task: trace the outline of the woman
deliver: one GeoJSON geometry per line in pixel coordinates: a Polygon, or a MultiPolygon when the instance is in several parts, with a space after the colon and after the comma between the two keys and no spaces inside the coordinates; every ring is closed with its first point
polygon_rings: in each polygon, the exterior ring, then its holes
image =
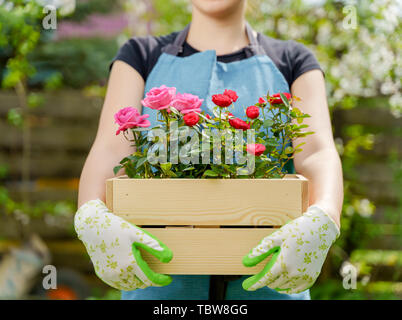
{"type": "MultiPolygon", "coordinates": [[[[292,41],[275,40],[253,31],[244,18],[246,0],[192,0],[192,21],[184,30],[161,37],[131,38],[120,50],[112,65],[107,92],[96,138],[82,171],[79,189],[79,209],[75,218],[77,234],[85,243],[99,277],[112,286],[123,290],[122,299],[206,299],[210,298],[243,299],[309,299],[309,288],[318,276],[329,248],[339,234],[340,215],[343,199],[342,173],[340,160],[334,145],[327,103],[323,74],[313,54],[302,45],[292,41]],[[302,111],[312,116],[305,121],[315,133],[302,140],[306,142],[302,152],[295,154],[294,169],[309,179],[310,206],[305,214],[266,238],[243,259],[244,265],[255,265],[273,253],[272,258],[262,272],[249,278],[243,277],[228,281],[208,276],[174,276],[172,283],[170,277],[154,273],[142,260],[137,250],[131,250],[133,242],[154,254],[162,261],[170,261],[172,254],[169,249],[151,235],[113,215],[105,206],[105,180],[112,177],[112,168],[125,156],[133,151],[125,139],[115,135],[116,126],[112,117],[121,107],[136,105],[141,112],[141,100],[146,92],[161,85],[174,86],[178,91],[195,94],[209,102],[210,96],[227,88],[237,91],[239,97],[236,106],[248,106],[267,93],[288,92],[302,99],[297,105],[302,111]],[[213,295],[217,288],[221,288],[219,296],[213,295]]],[[[235,116],[243,116],[243,109],[233,111],[235,116]]],[[[203,107],[206,112],[210,106],[207,102],[203,107]]],[[[151,114],[151,123],[156,121],[151,114]]]]}

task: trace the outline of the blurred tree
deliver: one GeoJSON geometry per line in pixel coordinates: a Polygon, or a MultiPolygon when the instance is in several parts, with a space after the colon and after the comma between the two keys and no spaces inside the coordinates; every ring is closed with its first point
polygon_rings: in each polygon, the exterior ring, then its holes
{"type": "MultiPolygon", "coordinates": [[[[36,71],[29,62],[27,58],[28,54],[37,46],[40,38],[40,19],[43,18],[42,8],[35,2],[14,1],[0,7],[0,19],[1,23],[0,46],[7,54],[8,58],[6,61],[2,83],[3,88],[14,88],[19,98],[19,109],[10,109],[8,118],[10,122],[21,127],[23,132],[22,181],[25,188],[30,181],[30,142],[29,107],[37,107],[40,101],[37,96],[30,95],[27,91],[27,81],[36,71]]],[[[28,192],[24,192],[24,202],[29,202],[28,192]]]]}
{"type": "MultiPolygon", "coordinates": [[[[12,200],[9,196],[6,188],[0,186],[0,204],[3,208],[2,213],[11,213],[17,216],[17,220],[21,222],[20,228],[29,217],[38,217],[46,213],[72,213],[71,204],[62,202],[58,203],[44,202],[31,206],[29,192],[30,178],[31,138],[31,110],[40,106],[43,102],[43,94],[36,92],[32,92],[28,86],[28,82],[35,75],[36,70],[29,60],[30,53],[38,47],[41,42],[45,41],[51,31],[43,30],[42,25],[43,18],[48,14],[36,1],[15,0],[4,2],[0,5],[0,48],[2,69],[0,76],[2,88],[15,90],[19,101],[19,107],[9,109],[7,119],[9,123],[22,129],[22,178],[23,202],[19,203],[12,200]]],[[[49,91],[61,85],[62,80],[59,72],[52,72],[44,81],[44,88],[49,91]]],[[[2,165],[3,170],[0,179],[7,175],[6,166],[2,165]]],[[[26,235],[21,231],[21,235],[26,235]]]]}

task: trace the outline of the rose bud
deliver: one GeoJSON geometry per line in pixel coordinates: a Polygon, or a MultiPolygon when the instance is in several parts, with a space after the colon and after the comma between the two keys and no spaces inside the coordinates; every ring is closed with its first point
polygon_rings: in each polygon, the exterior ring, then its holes
{"type": "Polygon", "coordinates": [[[197,124],[199,120],[199,115],[193,112],[192,113],[188,113],[185,115],[184,115],[183,119],[186,125],[191,127],[197,124]]]}
{"type": "Polygon", "coordinates": [[[253,105],[251,106],[249,106],[246,110],[246,114],[248,118],[253,119],[258,118],[259,114],[259,108],[257,106],[253,105]]]}
{"type": "Polygon", "coordinates": [[[236,101],[238,98],[238,96],[236,92],[232,90],[226,89],[223,94],[229,96],[231,98],[232,102],[236,102],[236,101]]]}
{"type": "Polygon", "coordinates": [[[232,104],[232,100],[228,95],[222,94],[217,94],[212,96],[212,100],[217,106],[222,107],[227,107],[231,105],[232,104]]]}
{"type": "Polygon", "coordinates": [[[238,118],[233,118],[235,119],[229,119],[229,122],[232,127],[236,129],[239,129],[246,130],[250,129],[250,125],[244,121],[238,118]]]}
{"type": "MultiPolygon", "coordinates": [[[[273,104],[283,104],[282,97],[281,99],[280,93],[278,93],[273,95],[272,95],[270,99],[270,103],[273,104]]],[[[287,93],[282,93],[289,101],[291,98],[291,94],[287,93]]]]}

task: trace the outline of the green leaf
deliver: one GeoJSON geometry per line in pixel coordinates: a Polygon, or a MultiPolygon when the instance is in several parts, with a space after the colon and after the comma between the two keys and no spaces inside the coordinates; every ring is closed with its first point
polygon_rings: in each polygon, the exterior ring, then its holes
{"type": "Polygon", "coordinates": [[[169,170],[165,173],[170,177],[177,177],[177,176],[173,171],[169,170]]]}
{"type": "Polygon", "coordinates": [[[147,157],[142,157],[144,158],[140,158],[137,162],[136,165],[136,169],[140,168],[147,160],[147,157]]]}
{"type": "Polygon", "coordinates": [[[169,172],[172,166],[172,163],[168,162],[169,163],[164,163],[160,164],[162,170],[166,173],[168,170],[169,172]]]}
{"type": "Polygon", "coordinates": [[[234,174],[236,173],[236,169],[235,171],[236,166],[235,165],[231,165],[223,164],[223,167],[228,171],[234,174]]]}
{"type": "Polygon", "coordinates": [[[284,94],[282,93],[280,93],[280,96],[284,104],[288,109],[291,108],[291,107],[288,100],[284,94]]]}
{"type": "Polygon", "coordinates": [[[274,139],[268,139],[266,142],[267,145],[270,146],[279,146],[279,143],[274,139]]]}
{"type": "Polygon", "coordinates": [[[113,171],[115,175],[119,172],[122,167],[123,169],[123,166],[122,165],[118,165],[114,167],[113,170],[113,171]]]}
{"type": "Polygon", "coordinates": [[[296,149],[300,147],[306,143],[307,142],[301,142],[303,143],[299,143],[295,148],[296,149]]]}
{"type": "Polygon", "coordinates": [[[219,174],[211,170],[206,170],[203,175],[206,176],[215,177],[219,176],[217,175],[219,174]]]}
{"type": "Polygon", "coordinates": [[[195,170],[195,167],[191,166],[193,167],[188,167],[182,170],[183,171],[188,171],[195,170]]]}
{"type": "Polygon", "coordinates": [[[274,123],[274,121],[270,119],[268,119],[263,122],[263,126],[264,128],[268,128],[272,126],[274,123]]]}
{"type": "Polygon", "coordinates": [[[14,108],[9,110],[7,116],[7,120],[10,124],[15,126],[17,127],[21,127],[23,123],[23,118],[22,114],[20,110],[16,108],[14,108]]]}
{"type": "Polygon", "coordinates": [[[293,147],[289,147],[291,146],[287,147],[286,146],[285,152],[286,154],[290,154],[294,152],[294,151],[293,147]]]}
{"type": "Polygon", "coordinates": [[[42,94],[36,93],[29,93],[28,97],[27,98],[27,102],[29,107],[31,108],[35,108],[43,104],[44,100],[44,98],[42,94]]]}

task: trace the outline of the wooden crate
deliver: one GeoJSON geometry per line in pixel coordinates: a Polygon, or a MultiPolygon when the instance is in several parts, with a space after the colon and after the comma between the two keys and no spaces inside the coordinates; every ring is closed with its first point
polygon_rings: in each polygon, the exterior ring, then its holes
{"type": "Polygon", "coordinates": [[[131,179],[126,176],[106,180],[106,204],[113,213],[136,225],[144,228],[164,242],[175,253],[172,261],[166,264],[161,263],[154,257],[143,251],[144,258],[155,271],[168,274],[226,274],[237,275],[254,274],[262,269],[265,263],[252,268],[247,268],[242,265],[242,257],[246,254],[264,238],[288,221],[299,216],[308,208],[308,182],[302,175],[287,175],[282,179],[131,179]]]}

